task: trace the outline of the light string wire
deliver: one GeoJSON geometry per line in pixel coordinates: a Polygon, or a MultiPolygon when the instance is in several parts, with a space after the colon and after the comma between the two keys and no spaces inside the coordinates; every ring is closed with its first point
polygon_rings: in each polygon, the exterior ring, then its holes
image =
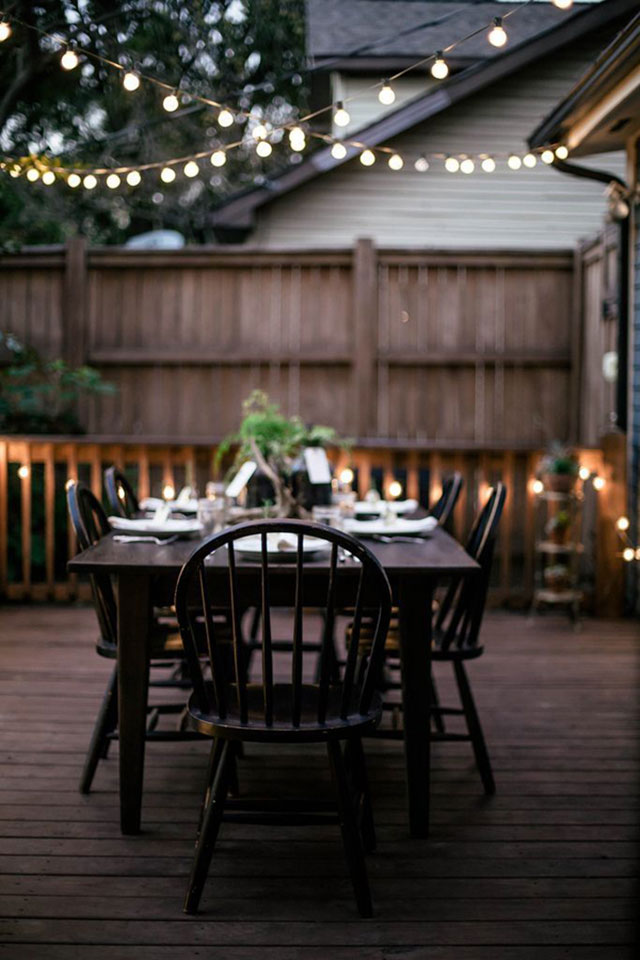
{"type": "MultiPolygon", "coordinates": [[[[162,90],[187,99],[252,120],[260,119],[250,111],[229,106],[225,103],[191,92],[94,52],[23,21],[6,11],[0,11],[0,19],[13,22],[46,38],[64,49],[71,49],[77,54],[94,60],[123,73],[134,72],[140,80],[153,84],[162,90]]],[[[206,158],[218,150],[225,153],[246,145],[250,141],[244,137],[231,143],[185,155],[151,162],[98,167],[59,165],[29,157],[28,163],[40,171],[50,170],[61,175],[74,173],[84,175],[103,176],[171,167],[206,158]]],[[[350,103],[426,64],[490,28],[495,23],[493,19],[440,50],[416,61],[385,80],[377,81],[355,92],[340,102],[350,103]]],[[[313,130],[305,130],[303,135],[317,139],[328,145],[339,144],[361,150],[368,150],[392,156],[397,152],[392,147],[376,145],[372,147],[361,141],[349,137],[345,138],[313,130]]],[[[276,125],[262,140],[269,142],[279,133],[290,131],[335,108],[338,101],[333,101],[327,105],[293,120],[276,125]]],[[[455,155],[461,158],[496,158],[517,156],[518,152],[498,153],[494,151],[472,154],[460,153],[455,155]]],[[[535,0],[525,0],[500,17],[503,22],[535,0]]],[[[439,152],[419,154],[421,158],[446,161],[450,154],[439,152]]],[[[24,163],[24,159],[6,158],[3,167],[10,169],[24,163]]]]}

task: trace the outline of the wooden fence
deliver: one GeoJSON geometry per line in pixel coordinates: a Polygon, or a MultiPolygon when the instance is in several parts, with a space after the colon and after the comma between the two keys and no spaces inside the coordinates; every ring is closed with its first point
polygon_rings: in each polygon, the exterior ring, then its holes
{"type": "MultiPolygon", "coordinates": [[[[102,498],[103,468],[113,463],[125,469],[141,496],[159,495],[168,483],[177,490],[182,484],[196,482],[201,488],[212,475],[214,450],[211,446],[144,444],[129,443],[125,438],[108,444],[92,438],[90,439],[0,438],[0,596],[10,599],[64,600],[87,595],[86,586],[66,574],[66,562],[76,549],[66,514],[65,487],[67,480],[81,478],[102,498]]],[[[531,484],[539,454],[533,451],[419,451],[415,449],[357,448],[349,455],[360,494],[365,494],[373,479],[381,490],[393,479],[399,479],[407,496],[417,498],[424,506],[437,499],[444,478],[453,470],[461,470],[466,482],[452,522],[454,535],[463,540],[487,485],[502,477],[509,490],[498,544],[493,587],[493,602],[521,605],[529,603],[533,584],[534,542],[536,534],[531,484]]],[[[608,480],[603,491],[588,490],[586,575],[587,591],[600,610],[605,609],[611,592],[611,577],[620,566],[607,539],[612,524],[609,490],[616,488],[611,467],[599,451],[581,451],[581,461],[608,480]]],[[[347,464],[346,454],[336,454],[337,469],[347,464]]]]}

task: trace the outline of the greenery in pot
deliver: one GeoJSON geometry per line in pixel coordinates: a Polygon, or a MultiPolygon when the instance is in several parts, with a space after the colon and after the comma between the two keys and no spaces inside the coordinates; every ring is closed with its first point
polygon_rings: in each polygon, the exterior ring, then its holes
{"type": "Polygon", "coordinates": [[[579,471],[579,462],[574,451],[570,448],[554,440],[540,462],[538,469],[538,474],[549,489],[560,492],[567,492],[572,489],[579,471]]]}
{"type": "Polygon", "coordinates": [[[305,516],[307,512],[297,498],[293,488],[293,468],[303,449],[308,446],[345,445],[333,428],[319,425],[309,427],[297,416],[287,418],[280,412],[279,405],[271,401],[267,394],[260,390],[254,390],[243,404],[243,418],[238,431],[224,438],[217,451],[215,460],[219,463],[232,447],[237,446],[233,468],[234,472],[244,462],[250,459],[255,461],[259,470],[272,484],[275,496],[274,512],[277,516],[288,517],[305,516]]]}
{"type": "Polygon", "coordinates": [[[571,525],[571,518],[568,512],[564,510],[560,510],[551,517],[547,523],[545,528],[546,532],[556,544],[565,544],[569,529],[571,525]]]}
{"type": "Polygon", "coordinates": [[[84,396],[111,393],[116,389],[112,385],[103,381],[99,372],[89,366],[71,367],[62,359],[44,359],[35,348],[24,344],[12,333],[0,331],[0,432],[12,434],[76,434],[84,432],[75,411],[78,400],[84,396]]]}
{"type": "Polygon", "coordinates": [[[570,586],[570,575],[569,568],[564,564],[556,564],[545,567],[544,572],[544,581],[546,586],[550,589],[556,592],[560,592],[570,586]]]}

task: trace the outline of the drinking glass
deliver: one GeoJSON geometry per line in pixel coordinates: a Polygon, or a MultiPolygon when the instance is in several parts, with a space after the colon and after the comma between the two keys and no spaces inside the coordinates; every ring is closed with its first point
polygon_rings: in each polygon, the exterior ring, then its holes
{"type": "Polygon", "coordinates": [[[203,498],[198,500],[197,518],[202,526],[202,531],[204,538],[219,532],[224,528],[226,521],[226,502],[224,497],[216,498],[203,498]]]}

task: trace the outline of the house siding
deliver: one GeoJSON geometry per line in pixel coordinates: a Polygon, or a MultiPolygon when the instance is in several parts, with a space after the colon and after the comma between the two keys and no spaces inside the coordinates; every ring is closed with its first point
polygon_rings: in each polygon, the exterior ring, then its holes
{"type": "MultiPolygon", "coordinates": [[[[503,153],[526,150],[526,137],[580,77],[603,44],[602,35],[591,42],[576,44],[517,73],[413,129],[389,144],[408,157],[406,167],[400,172],[390,171],[381,159],[367,170],[356,159],[258,210],[256,229],[247,241],[262,248],[333,248],[349,246],[360,236],[370,237],[380,246],[462,249],[515,249],[566,248],[598,231],[605,209],[603,184],[568,177],[539,163],[533,170],[509,171],[503,162],[494,174],[447,174],[439,161],[434,161],[428,173],[418,174],[411,163],[420,153],[503,153]]],[[[580,162],[615,172],[624,172],[623,153],[580,162]]]]}

